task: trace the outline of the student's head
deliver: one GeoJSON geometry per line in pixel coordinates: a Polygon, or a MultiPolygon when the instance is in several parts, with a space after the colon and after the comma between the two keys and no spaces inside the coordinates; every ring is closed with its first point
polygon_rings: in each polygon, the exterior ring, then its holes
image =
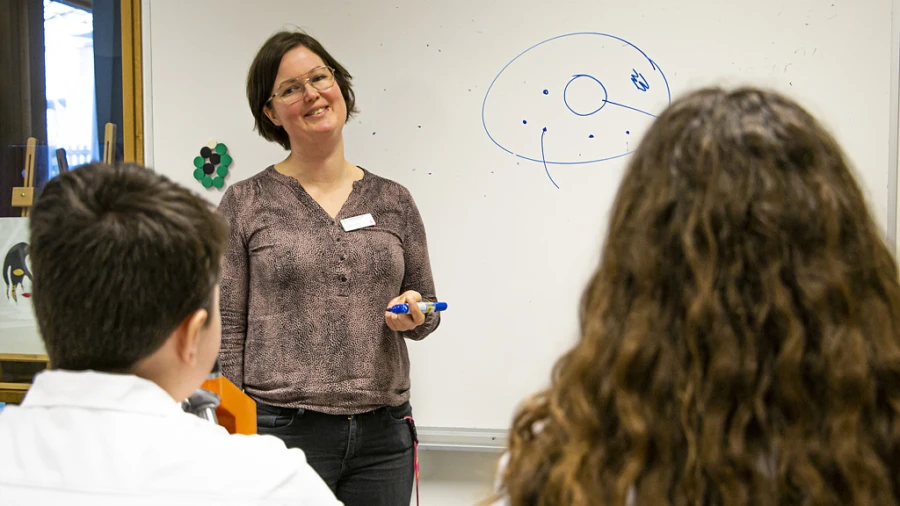
{"type": "Polygon", "coordinates": [[[615,201],[600,264],[584,292],[580,314],[581,339],[555,366],[551,387],[525,404],[516,418],[510,441],[510,463],[503,483],[514,504],[623,504],[631,493],[636,505],[863,504],[896,505],[900,498],[900,292],[897,269],[837,143],[809,113],[783,95],[751,89],[705,89],[678,99],[654,122],[631,160],[615,201]]]}
{"type": "Polygon", "coordinates": [[[33,301],[38,324],[53,368],[139,374],[158,383],[175,397],[190,395],[211,370],[219,349],[221,334],[218,304],[218,284],[221,256],[226,245],[227,224],[200,198],[162,176],[136,165],[110,166],[91,163],[49,181],[32,209],[30,223],[30,253],[34,276],[33,301]]]}

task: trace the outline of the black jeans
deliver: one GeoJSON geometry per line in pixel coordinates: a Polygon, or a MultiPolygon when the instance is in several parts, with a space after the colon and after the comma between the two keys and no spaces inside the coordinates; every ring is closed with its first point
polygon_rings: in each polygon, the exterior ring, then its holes
{"type": "Polygon", "coordinates": [[[385,407],[359,415],[330,415],[306,410],[271,406],[257,402],[258,433],[278,436],[290,448],[299,448],[303,450],[310,465],[323,479],[345,506],[367,505],[378,506],[409,506],[414,478],[414,455],[412,429],[404,417],[411,416],[412,410],[408,402],[396,407],[385,407]]]}

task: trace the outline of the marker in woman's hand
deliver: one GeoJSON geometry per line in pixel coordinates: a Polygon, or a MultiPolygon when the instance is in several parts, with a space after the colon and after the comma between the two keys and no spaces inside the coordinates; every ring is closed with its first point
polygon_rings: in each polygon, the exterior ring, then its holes
{"type": "MultiPolygon", "coordinates": [[[[448,306],[446,302],[418,302],[417,304],[420,310],[425,314],[442,311],[446,310],[448,306]]],[[[388,311],[395,314],[408,314],[410,310],[409,304],[398,304],[388,308],[388,311]]]]}

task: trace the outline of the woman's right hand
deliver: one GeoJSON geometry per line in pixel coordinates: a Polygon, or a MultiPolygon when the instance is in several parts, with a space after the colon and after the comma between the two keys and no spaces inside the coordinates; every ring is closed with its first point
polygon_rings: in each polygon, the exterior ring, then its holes
{"type": "Polygon", "coordinates": [[[397,332],[413,330],[425,321],[425,316],[417,304],[422,301],[421,293],[410,290],[391,300],[386,307],[389,308],[398,304],[409,304],[409,314],[396,314],[389,311],[385,311],[385,321],[389,328],[397,332]]]}

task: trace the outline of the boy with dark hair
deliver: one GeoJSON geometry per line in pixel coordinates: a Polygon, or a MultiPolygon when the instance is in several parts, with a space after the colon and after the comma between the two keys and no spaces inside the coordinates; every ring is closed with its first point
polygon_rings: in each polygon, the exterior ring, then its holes
{"type": "Polygon", "coordinates": [[[202,199],[163,177],[136,165],[109,166],[93,163],[57,177],[46,185],[33,208],[30,221],[30,253],[33,275],[33,305],[52,368],[38,375],[21,406],[8,406],[0,416],[0,504],[82,503],[102,504],[244,503],[339,504],[321,478],[308,465],[301,450],[289,450],[275,437],[229,435],[223,428],[184,412],[179,403],[199,387],[215,365],[221,338],[218,292],[220,261],[228,240],[227,224],[202,199]]]}

